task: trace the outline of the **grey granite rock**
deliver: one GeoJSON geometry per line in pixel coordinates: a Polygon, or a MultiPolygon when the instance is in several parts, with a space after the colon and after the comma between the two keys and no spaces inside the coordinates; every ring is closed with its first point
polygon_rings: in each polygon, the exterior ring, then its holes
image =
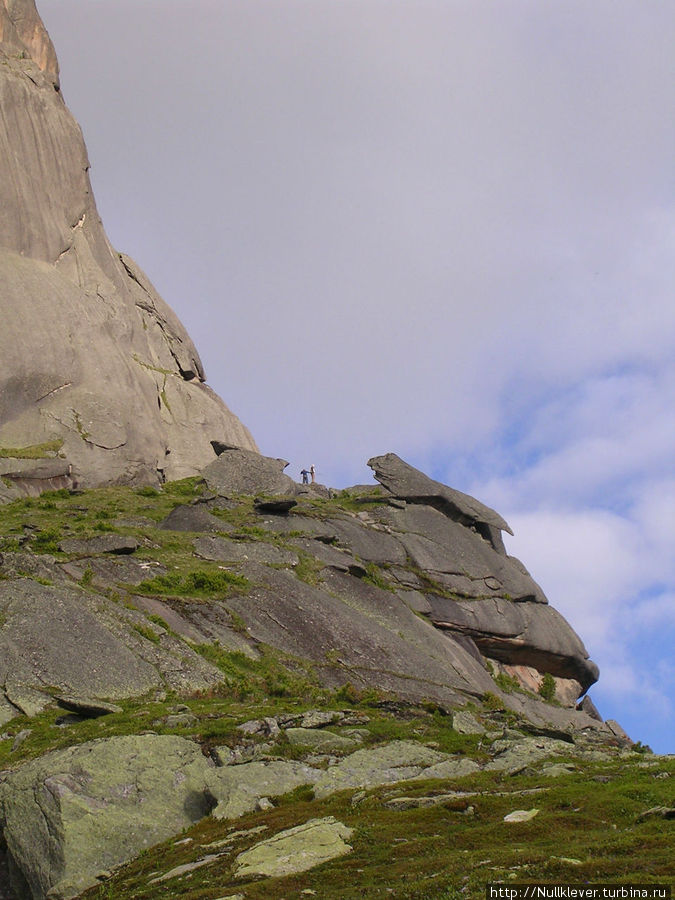
{"type": "Polygon", "coordinates": [[[252,436],[204,382],[204,371],[193,344],[179,321],[134,262],[111,249],[96,209],[88,175],[89,161],[79,128],[67,109],[58,87],[58,68],[54,51],[32,0],[13,0],[0,5],[0,137],[2,217],[0,223],[0,313],[3,325],[0,334],[0,448],[41,448],[34,453],[45,455],[44,444],[59,451],[58,474],[44,478],[44,468],[20,460],[21,472],[9,476],[23,493],[76,485],[152,482],[195,474],[215,456],[211,439],[255,450],[252,436]]]}
{"type": "Polygon", "coordinates": [[[174,508],[160,524],[160,529],[183,532],[226,532],[232,530],[232,526],[220,518],[210,513],[201,505],[182,505],[174,508]]]}
{"type": "Polygon", "coordinates": [[[211,767],[197,744],[176,736],[141,735],[95,741],[50,753],[25,765],[0,784],[0,816],[17,886],[26,884],[33,900],[45,900],[46,896],[69,900],[95,883],[98,872],[122,863],[197,821],[209,812],[213,804],[209,787],[211,767]]]}
{"type": "Polygon", "coordinates": [[[235,541],[217,537],[204,537],[196,538],[194,545],[196,555],[204,559],[229,563],[235,563],[243,561],[253,561],[270,565],[295,566],[298,562],[298,555],[292,552],[263,541],[235,541]]]}
{"type": "Polygon", "coordinates": [[[284,470],[288,464],[285,460],[261,456],[258,452],[243,449],[239,450],[226,450],[221,454],[203,470],[203,475],[210,490],[223,497],[242,494],[253,495],[263,494],[282,495],[292,495],[296,493],[297,485],[291,478],[284,474],[284,470]]]}
{"type": "Polygon", "coordinates": [[[139,547],[139,541],[134,537],[110,533],[83,539],[72,538],[61,541],[58,548],[63,552],[79,556],[92,556],[105,553],[120,554],[131,554],[139,547]]]}
{"type": "Polygon", "coordinates": [[[382,456],[374,457],[367,462],[373,470],[376,479],[396,497],[412,502],[423,502],[431,506],[437,506],[447,515],[462,524],[487,526],[513,534],[511,529],[500,515],[474,498],[457,490],[435,481],[402,460],[395,454],[389,453],[382,456]]]}
{"type": "Polygon", "coordinates": [[[10,579],[0,582],[0,610],[3,622],[0,632],[0,680],[6,687],[25,685],[39,692],[47,685],[54,686],[69,694],[100,699],[114,699],[142,695],[159,684],[159,676],[155,669],[128,648],[121,638],[104,626],[88,605],[83,594],[74,590],[38,584],[28,579],[10,579]]]}

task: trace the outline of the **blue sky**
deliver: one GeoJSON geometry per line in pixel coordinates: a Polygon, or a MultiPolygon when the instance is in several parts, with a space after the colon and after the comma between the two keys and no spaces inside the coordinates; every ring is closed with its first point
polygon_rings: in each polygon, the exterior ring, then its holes
{"type": "Polygon", "coordinates": [[[64,96],[84,130],[99,209],[114,246],[134,256],[187,326],[204,359],[209,382],[251,429],[264,453],[289,459],[291,475],[313,461],[323,482],[337,486],[370,480],[366,459],[391,449],[437,478],[475,495],[501,512],[516,532],[508,544],[579,633],[602,672],[591,694],[603,714],[658,751],[675,752],[673,536],[675,532],[675,319],[674,88],[675,5],[651,0],[317,0],[196,0],[188,6],[171,0],[37,0],[60,57],[64,96]]]}

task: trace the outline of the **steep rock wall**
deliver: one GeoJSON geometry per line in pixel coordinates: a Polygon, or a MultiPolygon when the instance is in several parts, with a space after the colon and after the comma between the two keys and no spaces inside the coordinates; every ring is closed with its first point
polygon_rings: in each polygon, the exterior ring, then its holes
{"type": "Polygon", "coordinates": [[[199,354],[182,325],[132,260],[113,251],[97,212],[88,175],[89,163],[80,129],[63,102],[59,86],[57,57],[32,0],[0,0],[0,209],[0,278],[1,282],[0,379],[0,500],[21,491],[37,491],[45,483],[43,458],[61,460],[50,473],[48,487],[60,483],[87,486],[110,483],[159,481],[194,474],[216,456],[210,441],[257,450],[251,434],[207,385],[199,354]]]}

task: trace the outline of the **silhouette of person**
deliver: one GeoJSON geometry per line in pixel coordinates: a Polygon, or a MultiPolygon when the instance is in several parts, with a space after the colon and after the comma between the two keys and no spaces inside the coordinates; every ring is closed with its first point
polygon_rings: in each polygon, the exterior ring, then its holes
{"type": "Polygon", "coordinates": [[[301,471],[302,480],[302,484],[307,484],[309,483],[308,478],[309,473],[308,470],[303,468],[301,471]]]}

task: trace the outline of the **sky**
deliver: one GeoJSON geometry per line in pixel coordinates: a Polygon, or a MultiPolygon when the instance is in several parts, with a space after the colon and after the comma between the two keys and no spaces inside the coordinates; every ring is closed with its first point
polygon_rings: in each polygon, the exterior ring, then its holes
{"type": "Polygon", "coordinates": [[[135,258],[183,321],[200,351],[210,384],[251,430],[263,453],[290,460],[289,475],[314,462],[320,482],[339,487],[372,481],[367,458],[391,450],[431,476],[481,499],[504,515],[516,534],[507,543],[578,632],[602,674],[590,695],[602,713],[658,752],[675,752],[675,290],[675,3],[644,0],[191,0],[38,0],[38,7],[57,48],[64,97],[83,129],[99,211],[113,246],[135,258]]]}

